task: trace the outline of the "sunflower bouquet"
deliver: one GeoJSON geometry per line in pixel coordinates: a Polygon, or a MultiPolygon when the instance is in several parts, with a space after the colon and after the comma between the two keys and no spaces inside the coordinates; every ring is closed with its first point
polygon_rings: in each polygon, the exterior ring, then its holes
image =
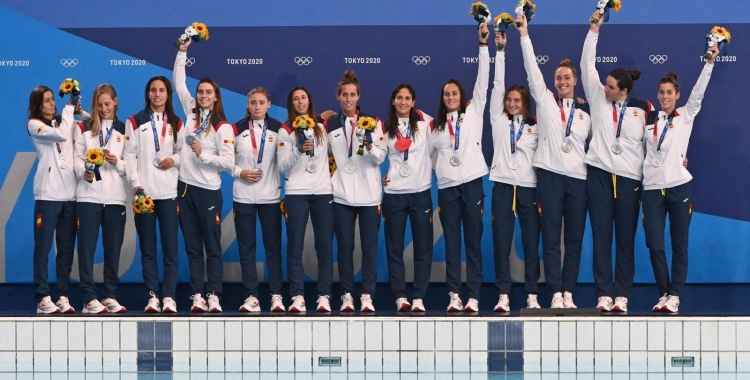
{"type": "MultiPolygon", "coordinates": [[[[99,171],[99,167],[103,166],[105,162],[104,157],[104,153],[101,149],[97,148],[92,148],[87,151],[85,159],[85,167],[87,171],[94,172],[96,181],[101,180],[101,176],[99,171]]],[[[93,181],[89,181],[90,183],[93,181]]]]}
{"type": "Polygon", "coordinates": [[[731,39],[731,35],[729,31],[725,28],[721,26],[716,26],[706,35],[707,43],[706,52],[704,56],[705,59],[711,59],[712,55],[710,48],[714,46],[718,46],[719,50],[719,55],[726,55],[726,44],[729,44],[731,39]]]}
{"type": "Polygon", "coordinates": [[[66,94],[79,95],[80,93],[80,85],[78,81],[74,79],[70,78],[66,78],[62,83],[59,88],[59,95],[62,99],[66,94]]]}
{"type": "MultiPolygon", "coordinates": [[[[536,5],[530,0],[520,0],[517,4],[515,11],[517,17],[523,14],[526,17],[527,23],[531,21],[535,15],[536,5]]],[[[521,27],[522,25],[520,21],[516,20],[515,23],[517,27],[521,27]]]]}
{"type": "Polygon", "coordinates": [[[147,196],[140,190],[139,193],[134,196],[133,201],[133,211],[137,214],[150,214],[154,212],[154,202],[151,198],[147,196]]]}
{"type": "MultiPolygon", "coordinates": [[[[597,9],[600,15],[604,18],[604,22],[607,22],[609,19],[609,10],[612,9],[616,12],[619,12],[622,7],[621,0],[599,0],[597,4],[597,9]]],[[[598,23],[600,18],[592,17],[590,21],[593,25],[594,24],[598,23]]]]}
{"type": "Polygon", "coordinates": [[[207,27],[204,23],[195,22],[188,26],[185,30],[181,36],[174,44],[175,47],[178,48],[189,40],[196,42],[205,41],[209,40],[209,31],[207,27]]]}
{"type": "MultiPolygon", "coordinates": [[[[504,35],[509,26],[515,21],[513,17],[508,13],[502,13],[494,19],[496,33],[501,33],[499,34],[504,35]]],[[[497,47],[499,51],[504,48],[504,44],[500,43],[497,47]]]]}
{"type": "MultiPolygon", "coordinates": [[[[489,9],[487,5],[481,2],[477,2],[472,4],[470,14],[479,24],[488,24],[491,19],[491,14],[489,9]]],[[[486,37],[486,33],[482,33],[482,38],[486,37]]]]}
{"type": "MultiPolygon", "coordinates": [[[[305,140],[314,140],[314,132],[315,120],[307,115],[302,115],[295,118],[292,123],[293,128],[302,132],[304,139],[299,139],[297,143],[299,148],[303,144],[305,140]]],[[[308,151],[306,155],[313,155],[312,151],[308,151]]]]}
{"type": "Polygon", "coordinates": [[[371,134],[375,129],[377,125],[377,121],[371,117],[359,117],[357,124],[358,128],[357,135],[359,139],[359,146],[357,154],[360,155],[364,155],[364,137],[366,137],[366,140],[371,143],[372,142],[372,138],[371,134]]]}

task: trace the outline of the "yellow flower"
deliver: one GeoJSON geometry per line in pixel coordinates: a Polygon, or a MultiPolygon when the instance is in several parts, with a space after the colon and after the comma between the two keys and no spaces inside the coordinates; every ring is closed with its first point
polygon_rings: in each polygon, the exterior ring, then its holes
{"type": "Polygon", "coordinates": [[[501,13],[500,15],[496,16],[494,20],[496,24],[502,22],[504,22],[509,23],[514,22],[514,18],[508,13],[501,13]]]}
{"type": "Polygon", "coordinates": [[[622,2],[619,0],[614,0],[614,4],[613,8],[615,12],[619,12],[621,10],[622,6],[622,2]]]}
{"type": "Polygon", "coordinates": [[[65,93],[66,93],[70,92],[73,88],[73,83],[71,82],[66,81],[61,84],[60,89],[62,91],[65,93]]]}
{"type": "Polygon", "coordinates": [[[207,30],[206,25],[202,23],[196,22],[194,24],[193,22],[193,27],[198,34],[200,34],[207,30]]]}
{"type": "Polygon", "coordinates": [[[712,33],[715,34],[720,35],[725,37],[727,43],[730,43],[731,35],[727,29],[723,27],[719,26],[715,26],[712,30],[712,33]]]}
{"type": "Polygon", "coordinates": [[[308,127],[312,127],[316,124],[313,118],[310,117],[306,115],[304,118],[305,122],[307,123],[308,127]]]}
{"type": "Polygon", "coordinates": [[[144,201],[143,199],[143,206],[149,208],[153,207],[154,204],[152,199],[148,197],[145,197],[144,201]]]}
{"type": "Polygon", "coordinates": [[[89,151],[88,156],[88,162],[93,163],[94,163],[99,160],[100,157],[97,151],[91,150],[93,151],[89,151]]]}
{"type": "Polygon", "coordinates": [[[537,8],[536,7],[536,5],[530,0],[526,0],[526,4],[527,4],[533,9],[537,8]]]}
{"type": "Polygon", "coordinates": [[[298,129],[300,124],[301,118],[300,116],[299,116],[295,118],[292,123],[292,127],[296,129],[297,127],[298,129]]]}
{"type": "Polygon", "coordinates": [[[376,125],[376,121],[373,118],[369,117],[363,117],[359,119],[358,124],[358,128],[366,130],[370,130],[370,131],[374,129],[376,125]]]}

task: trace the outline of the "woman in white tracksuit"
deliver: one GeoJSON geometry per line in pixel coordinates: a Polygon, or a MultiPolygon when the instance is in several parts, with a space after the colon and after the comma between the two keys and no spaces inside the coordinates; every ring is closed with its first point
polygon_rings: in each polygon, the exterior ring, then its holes
{"type": "Polygon", "coordinates": [[[676,102],[680,96],[680,87],[675,74],[670,73],[660,81],[657,95],[662,109],[649,116],[646,129],[646,158],[643,164],[643,224],[657,286],[661,296],[652,311],[678,312],[683,289],[686,281],[688,262],[688,236],[693,207],[692,194],[692,177],[683,164],[695,118],[701,108],[701,104],[714,67],[714,61],[719,52],[717,47],[712,47],[713,55],[704,66],[685,106],[676,109],[676,102]],[[664,236],[666,213],[669,214],[672,252],[671,281],[666,258],[664,236]]]}
{"type": "MultiPolygon", "coordinates": [[[[495,281],[499,291],[498,301],[493,311],[498,312],[510,312],[509,297],[511,289],[510,260],[511,248],[514,236],[516,215],[520,223],[525,265],[525,288],[528,294],[527,307],[538,306],[536,299],[539,276],[539,218],[535,202],[537,177],[533,162],[538,143],[537,123],[531,115],[531,98],[528,87],[516,84],[505,91],[505,53],[503,48],[498,48],[495,60],[495,76],[491,98],[490,111],[494,151],[490,172],[490,181],[494,182],[492,190],[492,221],[495,271],[495,281]]],[[[496,34],[495,39],[498,46],[507,42],[505,35],[496,34]]]]}
{"type": "Polygon", "coordinates": [[[75,206],[77,179],[73,170],[73,137],[76,126],[74,119],[75,107],[80,100],[80,96],[73,96],[60,115],[56,115],[56,108],[53,90],[46,86],[37,86],[31,93],[29,99],[27,131],[37,153],[38,163],[34,178],[33,190],[34,196],[34,247],[33,258],[35,293],[38,314],[75,313],[74,308],[70,304],[70,276],[74,255],[76,231],[75,206]],[[56,266],[58,301],[54,304],[50,296],[48,273],[49,254],[54,240],[56,247],[56,266]]]}
{"type": "Polygon", "coordinates": [[[248,95],[247,110],[244,118],[233,124],[235,139],[236,164],[232,173],[235,178],[233,189],[233,203],[235,227],[239,252],[245,300],[239,310],[243,312],[260,312],[256,263],[256,221],[260,223],[269,277],[269,288],[271,295],[271,312],[285,312],[281,293],[282,279],[281,224],[281,194],[280,175],[276,153],[279,131],[286,127],[280,121],[270,117],[267,113],[271,106],[270,95],[263,87],[252,88],[248,95]]]}
{"type": "Polygon", "coordinates": [[[177,146],[180,156],[180,163],[178,181],[178,214],[189,262],[192,306],[190,312],[222,312],[220,300],[222,290],[223,270],[221,239],[221,221],[223,201],[220,172],[225,171],[232,173],[235,166],[234,141],[235,135],[231,124],[226,122],[220,88],[216,82],[210,78],[204,78],[200,80],[196,90],[197,98],[193,98],[186,85],[185,65],[187,57],[187,48],[191,44],[190,40],[180,47],[176,57],[173,75],[175,90],[186,117],[185,127],[178,133],[177,146]],[[202,297],[205,290],[208,302],[202,297]],[[204,283],[204,275],[207,275],[208,283],[204,283]]]}
{"type": "Polygon", "coordinates": [[[290,312],[305,312],[303,250],[308,220],[312,223],[315,252],[317,256],[317,312],[330,312],[331,285],[333,277],[332,250],[334,229],[333,222],[333,192],[328,162],[328,137],[322,124],[316,123],[312,131],[312,139],[308,139],[303,131],[292,128],[295,119],[299,116],[306,116],[316,121],[313,102],[309,92],[304,87],[295,87],[289,93],[287,99],[288,117],[286,127],[279,130],[279,141],[277,151],[279,169],[285,176],[285,195],[283,209],[287,232],[287,271],[289,282],[289,291],[293,302],[289,309],[290,312]]]}
{"type": "Polygon", "coordinates": [[[592,137],[585,161],[588,166],[586,182],[587,190],[587,204],[594,243],[593,254],[594,268],[593,272],[598,300],[597,308],[603,311],[626,312],[635,272],[634,248],[642,188],[643,163],[645,154],[643,141],[646,121],[653,108],[650,102],[631,96],[634,81],[640,77],[640,71],[617,68],[610,72],[605,84],[601,84],[596,65],[596,46],[603,19],[597,11],[591,16],[600,19],[591,25],[584,44],[581,61],[581,77],[585,94],[590,106],[592,129],[592,137]],[[616,255],[614,285],[612,267],[612,241],[613,231],[615,235],[616,255]],[[613,304],[612,296],[616,297],[613,304]]]}
{"type": "Polygon", "coordinates": [[[430,157],[430,121],[433,119],[416,109],[416,94],[411,85],[399,84],[391,94],[389,109],[389,117],[385,127],[386,141],[390,166],[384,181],[383,213],[387,259],[391,287],[398,311],[424,312],[425,308],[423,300],[431,275],[433,247],[433,207],[430,188],[432,184],[432,163],[430,157]],[[407,299],[405,279],[406,275],[403,255],[407,216],[410,221],[413,245],[414,267],[414,287],[412,304],[407,299]]]}
{"type": "MultiPolygon", "coordinates": [[[[523,24],[519,28],[523,58],[532,97],[535,101],[538,121],[539,143],[534,159],[534,165],[537,169],[537,208],[539,212],[542,237],[545,277],[547,285],[553,294],[551,308],[576,308],[572,293],[578,281],[583,236],[585,231],[586,205],[586,186],[587,166],[584,162],[586,154],[585,147],[591,128],[589,104],[576,101],[574,91],[578,79],[576,69],[568,59],[563,59],[555,70],[554,83],[555,94],[548,88],[540,71],[528,31],[528,22],[523,14],[517,19],[523,24]],[[561,231],[564,225],[565,260],[561,259],[561,231]]],[[[538,307],[538,303],[529,302],[530,307],[538,307]]]]}
{"type": "Polygon", "coordinates": [[[432,133],[432,149],[437,150],[436,173],[438,184],[438,209],[444,233],[446,256],[446,279],[448,284],[450,301],[447,311],[478,311],[481,285],[483,280],[481,243],[483,226],[484,196],[482,177],[489,173],[482,151],[483,116],[486,103],[489,77],[489,54],[487,46],[488,28],[486,24],[481,24],[479,30],[479,53],[478,72],[471,101],[467,102],[462,84],[453,78],[442,87],[438,115],[431,125],[432,133]],[[468,301],[465,308],[460,297],[461,289],[461,235],[462,225],[467,258],[466,268],[468,295],[468,301]]]}
{"type": "Polygon", "coordinates": [[[380,221],[382,192],[380,165],[385,159],[387,152],[384,141],[381,122],[375,117],[375,129],[365,133],[358,127],[359,119],[366,117],[372,117],[358,109],[357,104],[361,93],[360,84],[353,71],[347,71],[337,87],[337,96],[341,106],[340,114],[324,122],[331,151],[337,167],[331,179],[333,190],[333,205],[335,233],[338,245],[338,264],[342,298],[341,311],[354,311],[352,292],[354,291],[354,267],[353,260],[355,223],[359,218],[359,225],[362,253],[362,273],[361,312],[375,312],[372,301],[377,277],[377,250],[380,221]]]}
{"type": "Polygon", "coordinates": [[[175,115],[172,99],[172,84],[165,76],[155,76],[148,81],[145,92],[146,105],[144,109],[129,118],[126,122],[126,137],[124,159],[127,163],[126,168],[127,178],[133,188],[133,195],[141,192],[153,200],[153,213],[134,214],[134,219],[139,239],[143,279],[150,296],[144,312],[149,313],[176,313],[176,303],[175,298],[178,273],[178,236],[177,187],[180,159],[177,150],[177,134],[182,128],[182,120],[175,115]],[[159,281],[159,267],[157,259],[157,219],[163,257],[163,282],[160,290],[159,281]]]}

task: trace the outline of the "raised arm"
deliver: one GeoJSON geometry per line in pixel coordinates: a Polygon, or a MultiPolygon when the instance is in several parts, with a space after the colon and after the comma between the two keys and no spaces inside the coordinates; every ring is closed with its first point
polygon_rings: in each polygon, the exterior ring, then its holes
{"type": "Polygon", "coordinates": [[[487,37],[482,37],[483,32],[489,34],[489,30],[486,24],[481,24],[481,25],[478,31],[479,37],[479,58],[477,79],[476,80],[471,101],[470,108],[473,108],[473,112],[480,115],[484,113],[487,97],[487,92],[489,84],[489,78],[490,64],[489,53],[487,45],[487,37]]]}
{"type": "Polygon", "coordinates": [[[542,73],[538,66],[534,49],[528,33],[528,26],[527,21],[524,15],[520,15],[517,19],[523,23],[518,29],[521,37],[520,41],[524,65],[527,74],[527,78],[531,95],[536,101],[540,101],[546,93],[547,87],[544,81],[542,73]]]}
{"type": "Polygon", "coordinates": [[[32,139],[41,142],[53,142],[62,143],[71,139],[72,135],[72,129],[76,127],[73,116],[74,107],[69,104],[64,107],[61,117],[61,122],[58,128],[49,127],[45,123],[38,119],[30,119],[27,124],[27,130],[32,139]]]}
{"type": "Polygon", "coordinates": [[[187,57],[187,48],[191,43],[190,39],[186,44],[180,46],[175,62],[173,72],[173,83],[175,90],[184,112],[186,118],[189,118],[195,105],[195,100],[190,93],[186,85],[186,77],[185,68],[187,57]]]}
{"type": "Polygon", "coordinates": [[[697,115],[701,108],[701,104],[705,94],[714,66],[715,59],[719,53],[718,48],[715,46],[710,49],[714,52],[712,58],[708,60],[700,74],[700,75],[695,85],[692,90],[689,98],[685,107],[687,119],[692,120],[697,115]]]}
{"type": "MultiPolygon", "coordinates": [[[[504,107],[505,85],[505,57],[504,46],[503,49],[499,49],[496,54],[495,61],[495,75],[493,83],[493,88],[490,99],[490,115],[491,123],[495,124],[502,112],[504,107]]],[[[507,37],[496,33],[495,38],[496,45],[500,43],[505,45],[507,42],[507,37]]]]}
{"type": "Polygon", "coordinates": [[[599,74],[596,68],[596,47],[598,40],[600,27],[603,22],[603,18],[599,16],[598,10],[594,14],[600,19],[596,24],[591,24],[590,29],[586,37],[582,53],[581,64],[581,79],[586,97],[590,102],[599,92],[603,91],[603,86],[600,81],[599,74]]]}

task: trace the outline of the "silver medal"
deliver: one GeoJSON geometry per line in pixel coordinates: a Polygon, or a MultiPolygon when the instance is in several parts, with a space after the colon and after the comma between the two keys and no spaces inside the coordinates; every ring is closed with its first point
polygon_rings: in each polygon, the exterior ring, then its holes
{"type": "Polygon", "coordinates": [[[349,174],[351,174],[355,172],[356,170],[356,165],[351,162],[347,162],[347,163],[344,167],[344,171],[349,174]]]}
{"type": "Polygon", "coordinates": [[[661,154],[659,153],[658,152],[656,156],[652,161],[653,165],[656,167],[660,167],[664,160],[661,154]]]}
{"type": "Polygon", "coordinates": [[[623,149],[621,144],[618,142],[616,142],[612,144],[611,148],[612,152],[616,154],[620,154],[621,153],[623,149]]]}
{"type": "Polygon", "coordinates": [[[406,177],[410,176],[411,172],[410,166],[404,165],[400,168],[399,172],[402,177],[406,177]]]}
{"type": "Polygon", "coordinates": [[[312,173],[313,173],[317,170],[317,166],[314,161],[309,161],[306,166],[306,168],[307,172],[312,173]]]}
{"type": "Polygon", "coordinates": [[[563,152],[568,153],[572,150],[572,144],[568,141],[570,140],[565,140],[561,146],[561,148],[563,152]]]}
{"type": "Polygon", "coordinates": [[[508,167],[512,170],[516,170],[518,169],[520,165],[520,161],[515,157],[511,157],[507,162],[508,167]]]}
{"type": "Polygon", "coordinates": [[[60,157],[57,162],[59,168],[64,169],[67,167],[67,160],[64,158],[60,157]]]}
{"type": "Polygon", "coordinates": [[[185,142],[187,145],[191,145],[195,140],[195,137],[192,135],[187,135],[185,138],[185,142]]]}
{"type": "Polygon", "coordinates": [[[450,159],[450,161],[451,165],[455,166],[459,166],[461,164],[461,160],[459,156],[457,155],[453,155],[450,159]]]}
{"type": "Polygon", "coordinates": [[[263,177],[263,173],[262,169],[258,168],[256,168],[255,171],[259,173],[261,178],[263,177]]]}
{"type": "Polygon", "coordinates": [[[153,164],[155,167],[159,167],[161,160],[159,157],[157,157],[153,160],[153,164]]]}

